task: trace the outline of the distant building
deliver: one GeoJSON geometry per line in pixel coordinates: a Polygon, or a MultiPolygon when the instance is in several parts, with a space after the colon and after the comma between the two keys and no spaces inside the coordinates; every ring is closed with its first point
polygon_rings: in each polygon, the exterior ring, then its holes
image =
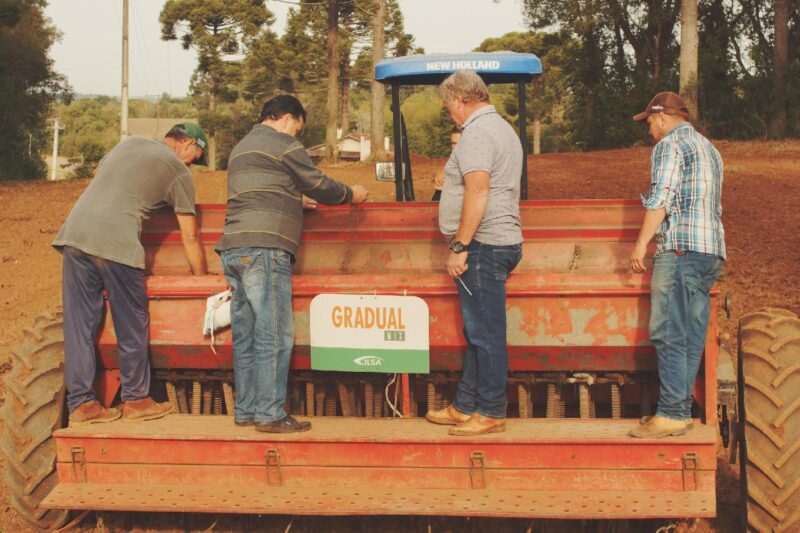
{"type": "MultiPolygon", "coordinates": [[[[349,161],[362,161],[367,159],[371,152],[371,142],[369,136],[362,136],[355,134],[350,134],[338,140],[337,145],[340,160],[349,161]]],[[[320,160],[326,156],[325,144],[319,144],[314,146],[307,148],[307,152],[313,160],[320,160]]],[[[384,137],[384,145],[386,152],[390,151],[389,137],[384,137]]]]}
{"type": "Polygon", "coordinates": [[[165,118],[128,118],[128,129],[129,135],[134,135],[158,138],[162,138],[169,130],[174,125],[183,122],[197,122],[197,118],[165,118]]]}

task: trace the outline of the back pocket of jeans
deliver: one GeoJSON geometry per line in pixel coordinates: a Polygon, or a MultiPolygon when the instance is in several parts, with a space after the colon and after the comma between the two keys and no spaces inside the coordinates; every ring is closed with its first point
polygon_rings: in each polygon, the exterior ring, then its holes
{"type": "Polygon", "coordinates": [[[496,280],[500,281],[504,281],[507,279],[508,275],[517,265],[521,259],[521,251],[519,247],[515,249],[511,248],[505,249],[497,249],[493,250],[493,273],[496,280]]]}

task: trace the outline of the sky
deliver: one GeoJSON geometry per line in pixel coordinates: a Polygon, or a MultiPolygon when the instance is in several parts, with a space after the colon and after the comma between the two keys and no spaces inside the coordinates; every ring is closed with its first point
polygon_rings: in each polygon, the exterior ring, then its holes
{"type": "MultiPolygon", "coordinates": [[[[63,36],[51,49],[56,71],[66,76],[76,93],[119,96],[121,79],[122,0],[50,0],[45,12],[63,36]]],[[[406,31],[415,37],[417,45],[423,47],[427,53],[457,53],[471,51],[486,38],[499,36],[509,32],[525,30],[519,0],[398,0],[404,15],[406,31]]],[[[167,93],[173,96],[185,96],[188,92],[190,78],[196,64],[196,52],[184,50],[177,41],[166,42],[161,40],[158,19],[164,0],[129,0],[129,93],[132,98],[167,93]]],[[[277,18],[271,29],[280,35],[284,32],[287,12],[291,5],[282,1],[267,0],[267,5],[277,18]]]]}

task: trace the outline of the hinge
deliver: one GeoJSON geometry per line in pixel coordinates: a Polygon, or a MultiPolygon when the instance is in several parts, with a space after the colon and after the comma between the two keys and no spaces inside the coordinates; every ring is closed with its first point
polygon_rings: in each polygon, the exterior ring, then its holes
{"type": "Polygon", "coordinates": [[[483,451],[473,451],[470,455],[470,480],[471,488],[476,489],[484,489],[486,485],[485,476],[486,457],[483,451]]]}
{"type": "Polygon", "coordinates": [[[77,483],[86,483],[87,481],[85,459],[85,451],[84,447],[71,447],[71,456],[73,472],[75,479],[77,483]]]}
{"type": "Polygon", "coordinates": [[[683,468],[682,472],[683,476],[683,491],[697,491],[697,481],[698,459],[697,454],[693,452],[690,452],[683,455],[683,468]]]}
{"type": "Polygon", "coordinates": [[[282,486],[282,477],[280,467],[280,455],[277,449],[268,449],[265,454],[266,474],[267,484],[270,486],[282,486]]]}

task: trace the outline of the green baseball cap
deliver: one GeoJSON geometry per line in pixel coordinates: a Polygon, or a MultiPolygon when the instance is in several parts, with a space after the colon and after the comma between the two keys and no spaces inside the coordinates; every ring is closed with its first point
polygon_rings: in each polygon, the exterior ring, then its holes
{"type": "Polygon", "coordinates": [[[174,124],[173,128],[181,131],[189,137],[192,138],[203,151],[201,158],[194,163],[197,164],[206,166],[208,165],[207,158],[207,154],[208,138],[206,133],[198,124],[191,122],[183,122],[185,123],[174,124]]]}

